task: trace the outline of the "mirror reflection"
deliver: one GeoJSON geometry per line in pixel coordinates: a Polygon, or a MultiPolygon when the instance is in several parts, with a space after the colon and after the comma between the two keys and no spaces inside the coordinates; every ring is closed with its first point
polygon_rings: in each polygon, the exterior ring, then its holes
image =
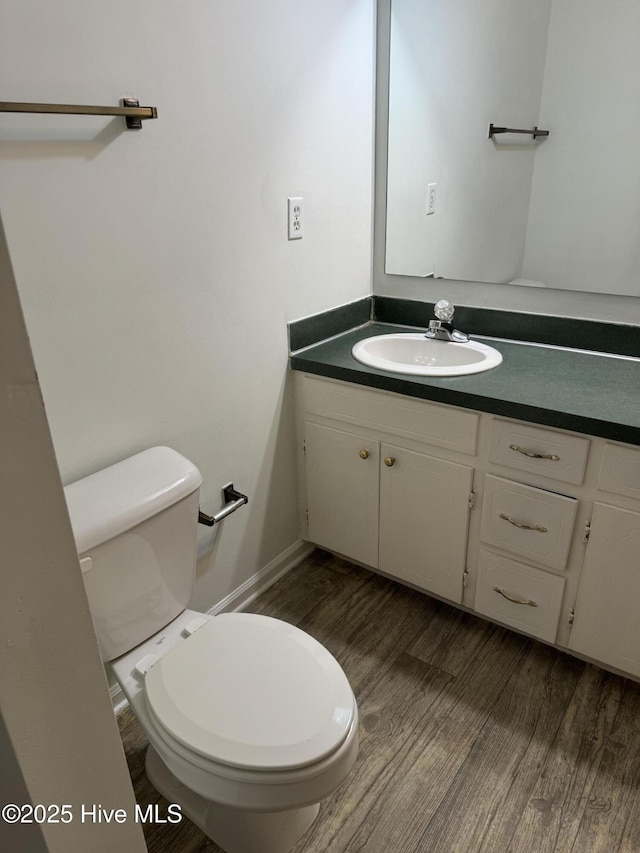
{"type": "Polygon", "coordinates": [[[385,272],[392,274],[496,282],[640,296],[640,4],[635,0],[403,0],[392,0],[390,59],[386,259],[385,272]],[[503,128],[549,130],[548,137],[506,132],[489,137],[489,124],[503,128]]]}

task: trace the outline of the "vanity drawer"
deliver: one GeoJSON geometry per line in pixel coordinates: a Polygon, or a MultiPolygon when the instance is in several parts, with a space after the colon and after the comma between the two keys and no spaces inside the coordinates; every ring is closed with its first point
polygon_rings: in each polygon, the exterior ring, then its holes
{"type": "Polygon", "coordinates": [[[586,463],[590,443],[589,439],[566,434],[543,428],[519,424],[495,418],[492,425],[489,453],[490,461],[522,470],[536,473],[571,484],[579,484],[583,482],[586,463]]]}
{"type": "Polygon", "coordinates": [[[640,448],[636,447],[606,443],[598,484],[598,488],[606,491],[640,500],[640,448]]]}
{"type": "Polygon", "coordinates": [[[556,569],[563,569],[566,565],[577,508],[576,499],[511,481],[488,474],[485,479],[485,489],[481,525],[481,537],[482,541],[521,556],[527,559],[556,569]]]}
{"type": "Polygon", "coordinates": [[[565,581],[562,577],[480,550],[479,555],[475,610],[490,618],[511,626],[548,642],[555,642],[564,591],[565,581]]]}

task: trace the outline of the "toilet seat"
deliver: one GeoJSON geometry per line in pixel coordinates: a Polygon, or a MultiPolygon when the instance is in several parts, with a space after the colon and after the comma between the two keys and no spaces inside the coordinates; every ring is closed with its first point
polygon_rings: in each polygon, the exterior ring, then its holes
{"type": "Polygon", "coordinates": [[[355,702],[350,685],[339,664],[323,646],[303,631],[285,622],[256,614],[235,613],[216,616],[157,661],[145,676],[145,696],[147,708],[157,727],[189,752],[228,767],[256,771],[287,771],[315,764],[338,750],[352,728],[356,712],[355,702]]]}

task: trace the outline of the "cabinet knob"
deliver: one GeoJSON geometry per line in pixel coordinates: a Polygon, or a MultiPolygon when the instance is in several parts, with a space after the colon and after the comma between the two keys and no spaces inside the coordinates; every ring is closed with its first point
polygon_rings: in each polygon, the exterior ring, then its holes
{"type": "Polygon", "coordinates": [[[361,459],[366,460],[369,456],[369,451],[365,449],[361,449],[359,452],[359,455],[361,459]]]}
{"type": "Polygon", "coordinates": [[[387,467],[391,467],[394,465],[395,461],[395,457],[389,456],[384,459],[384,463],[387,467]]]}

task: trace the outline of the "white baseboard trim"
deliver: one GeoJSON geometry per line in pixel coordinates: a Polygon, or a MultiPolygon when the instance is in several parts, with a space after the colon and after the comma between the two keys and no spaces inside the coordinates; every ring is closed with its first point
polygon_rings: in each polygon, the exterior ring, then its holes
{"type": "MultiPolygon", "coordinates": [[[[223,612],[234,612],[243,610],[259,595],[296,566],[312,552],[315,546],[303,540],[297,540],[292,545],[207,611],[210,615],[216,615],[223,612]]],[[[116,684],[109,688],[114,713],[117,714],[127,706],[127,701],[120,687],[116,684]]]]}
{"type": "Polygon", "coordinates": [[[293,544],[214,606],[208,610],[208,614],[215,615],[222,612],[239,611],[243,610],[258,596],[291,570],[312,552],[315,546],[303,540],[297,540],[293,544]]]}
{"type": "Polygon", "coordinates": [[[128,702],[122,690],[118,684],[109,687],[109,690],[113,711],[116,716],[128,706],[128,702]]]}

